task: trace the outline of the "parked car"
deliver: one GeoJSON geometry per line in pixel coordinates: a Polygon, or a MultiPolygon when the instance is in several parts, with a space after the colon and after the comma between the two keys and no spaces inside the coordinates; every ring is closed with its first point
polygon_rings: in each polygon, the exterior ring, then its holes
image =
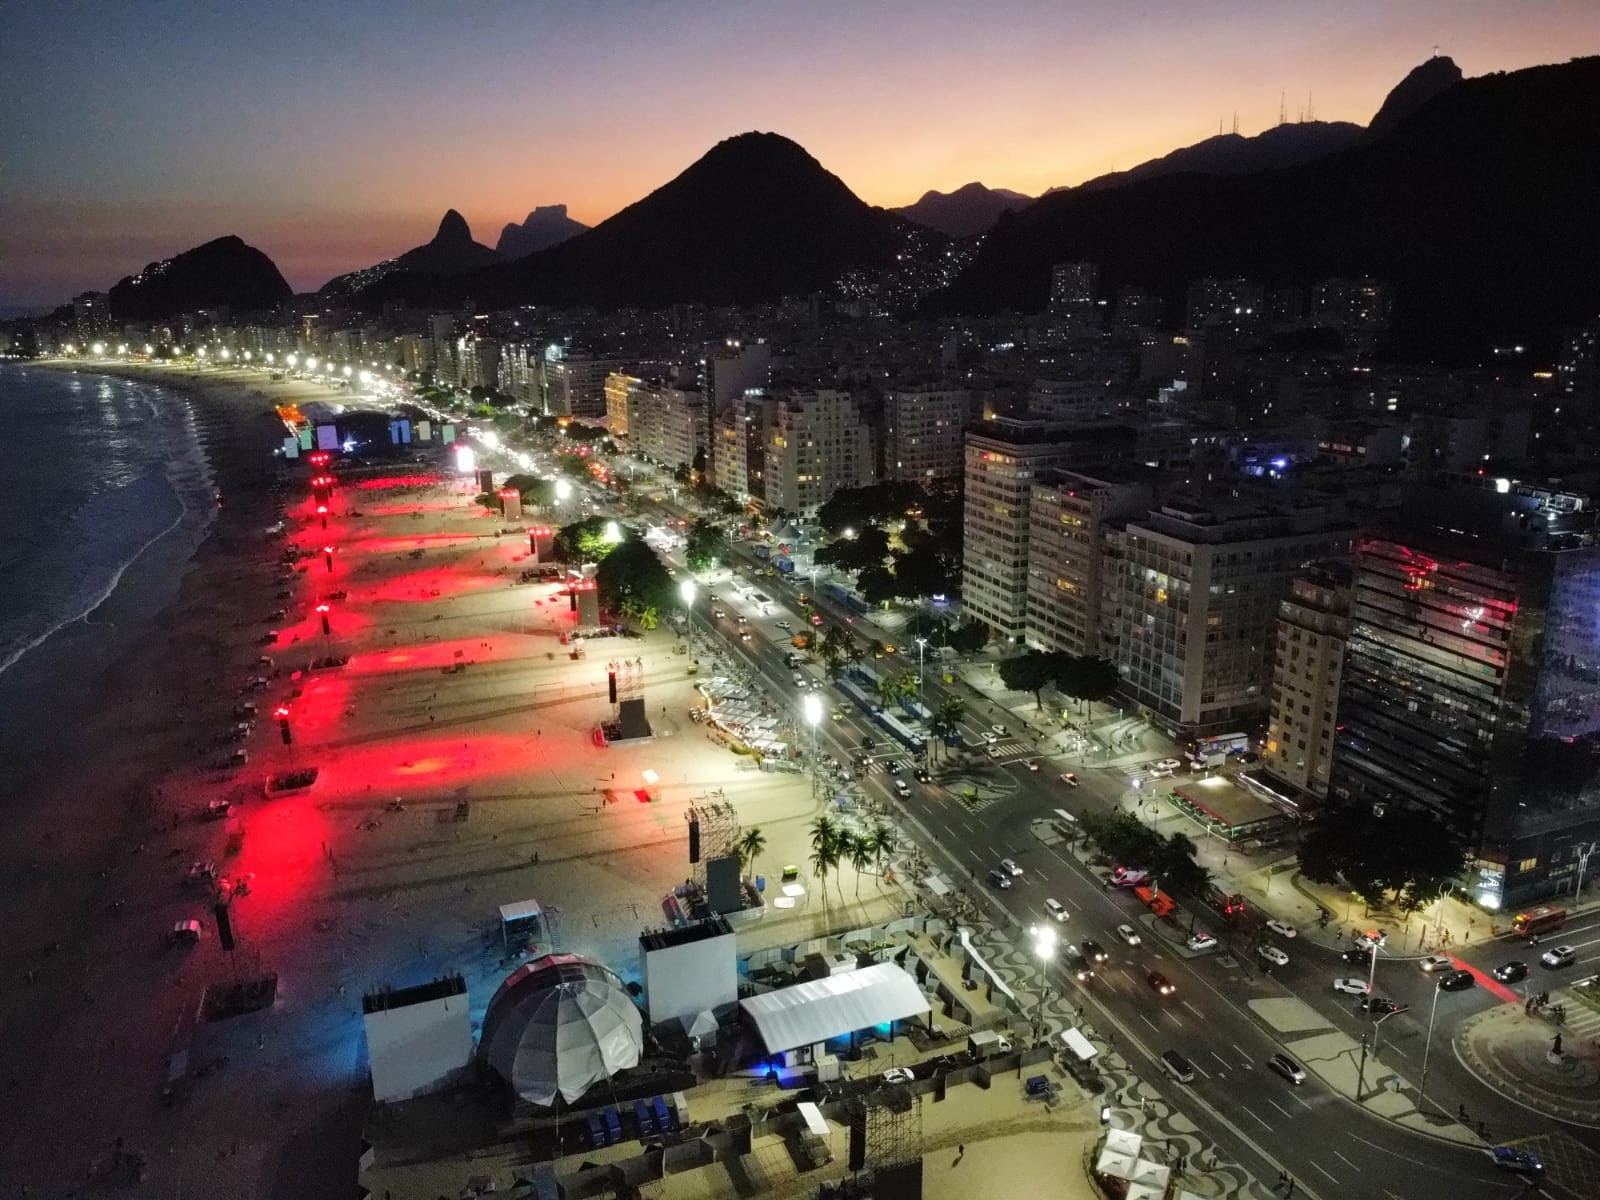
{"type": "Polygon", "coordinates": [[[1142,942],[1141,936],[1133,926],[1128,924],[1121,924],[1116,929],[1117,936],[1126,944],[1130,946],[1139,946],[1142,942]]]}
{"type": "Polygon", "coordinates": [[[1218,944],[1218,939],[1212,934],[1205,932],[1201,932],[1187,938],[1186,945],[1189,950],[1197,952],[1214,949],[1218,944]]]}
{"type": "Polygon", "coordinates": [[[1009,858],[1000,860],[999,867],[1008,874],[1014,877],[1023,875],[1022,868],[1009,858]]]}
{"type": "Polygon", "coordinates": [[[1576,961],[1576,951],[1573,947],[1566,945],[1559,945],[1544,952],[1540,957],[1541,964],[1548,968],[1560,968],[1568,966],[1576,961]]]}
{"type": "Polygon", "coordinates": [[[1513,983],[1526,978],[1528,971],[1528,963],[1518,960],[1513,960],[1500,965],[1494,969],[1493,974],[1495,979],[1503,983],[1513,983]]]}
{"type": "Polygon", "coordinates": [[[1454,969],[1454,960],[1448,956],[1438,955],[1430,955],[1423,959],[1419,965],[1424,972],[1433,973],[1454,969]]]}
{"type": "Polygon", "coordinates": [[[1388,932],[1380,930],[1368,930],[1355,937],[1355,945],[1363,947],[1380,948],[1387,942],[1388,932]]]}
{"type": "Polygon", "coordinates": [[[1446,991],[1456,991],[1469,989],[1475,986],[1475,978],[1471,972],[1466,970],[1455,970],[1443,975],[1438,982],[1439,989],[1446,991]]]}
{"type": "Polygon", "coordinates": [[[992,732],[999,736],[1003,737],[1008,735],[1008,728],[1004,724],[996,723],[991,726],[992,732]]]}
{"type": "Polygon", "coordinates": [[[1336,978],[1333,982],[1333,990],[1340,993],[1362,996],[1368,995],[1370,988],[1365,980],[1354,978],[1336,978]]]}
{"type": "Polygon", "coordinates": [[[1288,955],[1280,949],[1272,945],[1264,944],[1259,946],[1257,952],[1260,957],[1276,966],[1286,966],[1289,961],[1288,955]]]}
{"type": "Polygon", "coordinates": [[[884,1084],[907,1084],[915,1081],[915,1076],[912,1070],[906,1067],[892,1067],[882,1072],[880,1078],[884,1084]]]}
{"type": "Polygon", "coordinates": [[[1159,994],[1164,996],[1174,994],[1175,986],[1159,971],[1151,970],[1147,972],[1147,984],[1159,994]]]}
{"type": "Polygon", "coordinates": [[[1268,930],[1284,938],[1293,938],[1297,936],[1297,932],[1294,927],[1282,921],[1275,919],[1270,919],[1265,923],[1268,930]]]}
{"type": "Polygon", "coordinates": [[[1069,915],[1067,908],[1059,901],[1053,898],[1046,898],[1044,902],[1044,908],[1051,917],[1058,922],[1063,922],[1067,920],[1069,915]]]}
{"type": "Polygon", "coordinates": [[[1302,1067],[1286,1055],[1279,1053],[1275,1053],[1267,1061],[1267,1066],[1293,1084],[1298,1085],[1303,1084],[1307,1075],[1302,1067]]]}

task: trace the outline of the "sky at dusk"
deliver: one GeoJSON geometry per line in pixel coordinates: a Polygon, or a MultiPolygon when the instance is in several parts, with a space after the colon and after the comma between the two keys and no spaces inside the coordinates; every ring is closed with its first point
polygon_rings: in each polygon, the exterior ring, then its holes
{"type": "Polygon", "coordinates": [[[0,305],[55,303],[212,237],[235,232],[270,255],[298,291],[428,240],[446,208],[458,208],[484,243],[538,204],[567,203],[571,216],[593,225],[668,180],[722,138],[757,128],[793,137],[869,203],[894,206],[975,180],[1034,194],[1137,163],[1216,133],[1219,116],[1248,135],[1275,123],[1283,90],[1291,121],[1311,94],[1317,118],[1367,122],[1390,87],[1438,46],[1470,76],[1566,59],[1600,50],[1600,10],[1593,0],[1384,0],[1186,0],[989,0],[982,4],[936,0],[566,3],[252,0],[250,4],[6,0],[0,21],[0,305]]]}

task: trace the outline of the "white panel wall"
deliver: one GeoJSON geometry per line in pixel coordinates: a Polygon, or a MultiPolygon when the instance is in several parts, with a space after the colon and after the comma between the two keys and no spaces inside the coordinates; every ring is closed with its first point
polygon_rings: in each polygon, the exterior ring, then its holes
{"type": "Polygon", "coordinates": [[[690,1019],[702,1011],[718,1011],[737,1002],[736,937],[731,933],[670,948],[644,952],[643,975],[647,1010],[651,1023],[657,1024],[676,1018],[690,1019]]]}
{"type": "Polygon", "coordinates": [[[400,1101],[450,1085],[471,1064],[473,1049],[467,995],[462,994],[365,1015],[365,1027],[374,1098],[379,1102],[400,1101]]]}

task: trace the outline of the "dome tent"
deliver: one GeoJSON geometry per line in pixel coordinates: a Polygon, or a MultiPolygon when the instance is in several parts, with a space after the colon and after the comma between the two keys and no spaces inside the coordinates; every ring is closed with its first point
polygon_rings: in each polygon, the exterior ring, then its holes
{"type": "Polygon", "coordinates": [[[553,953],[522,965],[502,982],[486,1010],[478,1052],[479,1061],[493,1070],[522,1100],[550,1107],[558,1097],[571,1104],[597,1083],[638,1064],[644,1048],[642,1015],[617,975],[598,963],[577,955],[553,953]]]}

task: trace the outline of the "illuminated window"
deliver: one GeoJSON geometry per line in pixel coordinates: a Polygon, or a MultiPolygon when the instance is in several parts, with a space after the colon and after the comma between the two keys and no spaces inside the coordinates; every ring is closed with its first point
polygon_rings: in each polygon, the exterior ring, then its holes
{"type": "Polygon", "coordinates": [[[1536,868],[1538,860],[1536,858],[1528,858],[1521,861],[1518,866],[1518,870],[1522,872],[1531,872],[1536,868]]]}

